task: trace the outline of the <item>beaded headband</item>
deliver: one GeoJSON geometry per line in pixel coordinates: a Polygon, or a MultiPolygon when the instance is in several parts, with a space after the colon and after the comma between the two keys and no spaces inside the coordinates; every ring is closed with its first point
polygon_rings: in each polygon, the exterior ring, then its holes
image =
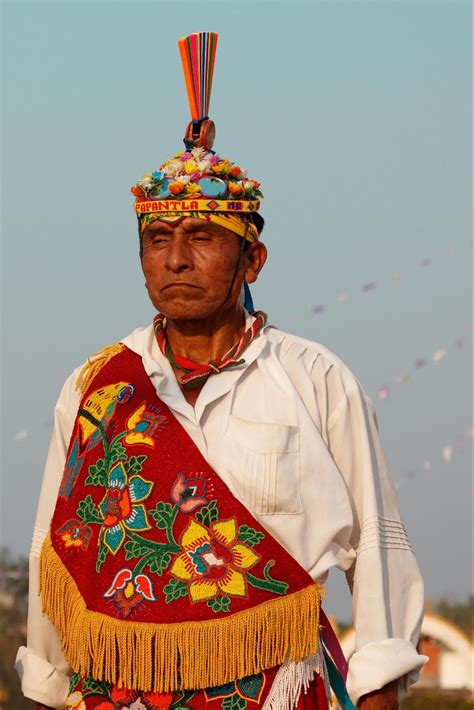
{"type": "Polygon", "coordinates": [[[169,218],[179,213],[233,213],[241,221],[245,220],[244,214],[258,211],[262,195],[259,182],[248,178],[246,170],[226,158],[222,158],[212,150],[215,133],[215,126],[208,116],[218,34],[210,32],[202,32],[183,37],[178,42],[181,57],[192,121],[187,126],[184,139],[186,150],[178,153],[162,164],[158,171],[147,174],[130,189],[135,196],[135,212],[141,221],[146,214],[146,224],[157,219],[169,218]]]}

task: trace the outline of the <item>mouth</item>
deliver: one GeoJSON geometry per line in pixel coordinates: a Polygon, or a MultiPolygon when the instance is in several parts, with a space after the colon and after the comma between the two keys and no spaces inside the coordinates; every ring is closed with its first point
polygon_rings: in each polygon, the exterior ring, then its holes
{"type": "Polygon", "coordinates": [[[197,289],[201,287],[199,287],[194,284],[186,282],[175,282],[168,284],[162,288],[162,292],[163,291],[175,288],[186,288],[197,289]]]}

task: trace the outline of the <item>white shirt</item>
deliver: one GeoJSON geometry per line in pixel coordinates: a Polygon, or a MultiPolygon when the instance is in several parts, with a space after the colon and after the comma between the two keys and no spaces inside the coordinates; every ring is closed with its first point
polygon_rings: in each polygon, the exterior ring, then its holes
{"type": "MultiPolygon", "coordinates": [[[[356,651],[349,663],[348,689],[354,703],[364,694],[400,677],[400,695],[415,680],[427,659],[416,651],[423,610],[423,583],[402,522],[397,501],[383,455],[373,406],[352,373],[337,357],[321,345],[267,326],[244,353],[245,365],[211,376],[201,391],[194,407],[186,402],[168,360],[160,352],[151,326],[135,330],[121,342],[142,357],[144,368],[162,401],[170,408],[204,456],[234,494],[262,524],[317,581],[324,582],[332,566],[344,570],[353,593],[353,619],[356,636],[356,651]]],[[[30,556],[30,590],[27,647],[20,648],[16,663],[25,696],[53,707],[63,707],[71,671],[63,656],[58,635],[48,618],[42,615],[38,589],[38,560],[42,542],[50,525],[80,397],[75,387],[79,368],[66,380],[55,409],[54,428],[43,479],[30,556]]]]}

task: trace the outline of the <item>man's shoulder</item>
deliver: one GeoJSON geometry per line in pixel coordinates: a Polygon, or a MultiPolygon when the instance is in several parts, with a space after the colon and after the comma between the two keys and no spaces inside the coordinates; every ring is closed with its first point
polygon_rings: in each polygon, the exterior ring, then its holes
{"type": "Polygon", "coordinates": [[[266,332],[268,340],[278,354],[279,361],[286,367],[292,368],[296,363],[300,363],[317,376],[327,376],[330,371],[337,375],[349,385],[359,386],[356,376],[347,364],[337,355],[327,347],[319,342],[310,340],[294,334],[286,332],[272,326],[268,328],[266,332]]]}
{"type": "Polygon", "coordinates": [[[124,345],[135,353],[142,355],[147,347],[149,347],[150,340],[153,336],[153,330],[152,326],[141,326],[136,328],[129,334],[114,343],[109,343],[89,354],[81,364],[74,368],[63,384],[57,405],[66,407],[75,406],[84,388],[84,382],[81,382],[87,374],[87,372],[94,363],[99,363],[121,352],[124,345]]]}

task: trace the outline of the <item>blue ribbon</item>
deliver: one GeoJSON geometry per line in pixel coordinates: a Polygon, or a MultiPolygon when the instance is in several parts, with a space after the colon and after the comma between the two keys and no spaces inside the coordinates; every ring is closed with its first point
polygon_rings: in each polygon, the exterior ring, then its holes
{"type": "Polygon", "coordinates": [[[244,283],[244,306],[246,310],[250,313],[251,313],[255,310],[252,297],[250,291],[250,289],[247,283],[244,283]]]}

